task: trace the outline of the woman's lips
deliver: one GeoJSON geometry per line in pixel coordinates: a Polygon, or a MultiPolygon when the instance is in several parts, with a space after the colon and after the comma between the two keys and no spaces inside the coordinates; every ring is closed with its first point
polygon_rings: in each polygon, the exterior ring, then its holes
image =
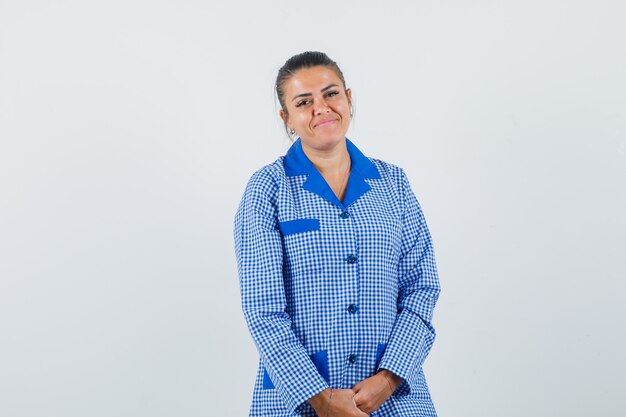
{"type": "Polygon", "coordinates": [[[331,120],[327,120],[320,122],[314,126],[317,127],[323,126],[337,121],[337,119],[329,119],[331,120]]]}

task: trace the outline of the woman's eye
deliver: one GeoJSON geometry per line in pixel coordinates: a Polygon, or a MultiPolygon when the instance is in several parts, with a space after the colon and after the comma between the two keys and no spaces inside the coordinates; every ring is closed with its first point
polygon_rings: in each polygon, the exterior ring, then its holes
{"type": "Polygon", "coordinates": [[[327,96],[330,97],[334,96],[340,93],[337,91],[332,91],[328,93],[327,96]]]}
{"type": "Polygon", "coordinates": [[[296,107],[300,107],[304,105],[306,105],[310,103],[310,100],[301,100],[303,101],[299,101],[296,105],[296,107]]]}

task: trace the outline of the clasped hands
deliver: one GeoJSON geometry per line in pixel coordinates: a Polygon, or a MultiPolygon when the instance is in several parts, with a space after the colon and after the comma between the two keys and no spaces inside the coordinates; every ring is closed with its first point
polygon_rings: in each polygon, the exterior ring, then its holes
{"type": "Polygon", "coordinates": [[[377,410],[389,397],[399,384],[400,378],[389,371],[385,370],[381,370],[377,374],[362,380],[356,384],[350,389],[339,389],[335,390],[327,389],[313,397],[309,401],[319,417],[366,417],[377,410]]]}

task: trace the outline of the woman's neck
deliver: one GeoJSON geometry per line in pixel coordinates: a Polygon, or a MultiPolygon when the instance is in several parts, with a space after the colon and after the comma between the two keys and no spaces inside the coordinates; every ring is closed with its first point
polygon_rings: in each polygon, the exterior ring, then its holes
{"type": "Polygon", "coordinates": [[[350,165],[350,156],[347,150],[346,142],[345,139],[332,148],[323,150],[321,150],[312,148],[302,143],[302,148],[305,154],[313,164],[324,177],[338,177],[344,175],[348,166],[350,165]]]}

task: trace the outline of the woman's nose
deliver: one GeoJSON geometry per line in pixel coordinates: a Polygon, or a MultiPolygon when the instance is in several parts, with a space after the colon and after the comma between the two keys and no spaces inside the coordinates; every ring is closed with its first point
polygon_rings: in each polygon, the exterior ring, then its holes
{"type": "Polygon", "coordinates": [[[316,101],[315,110],[315,114],[318,115],[329,112],[331,110],[330,109],[324,100],[318,100],[316,101]]]}

